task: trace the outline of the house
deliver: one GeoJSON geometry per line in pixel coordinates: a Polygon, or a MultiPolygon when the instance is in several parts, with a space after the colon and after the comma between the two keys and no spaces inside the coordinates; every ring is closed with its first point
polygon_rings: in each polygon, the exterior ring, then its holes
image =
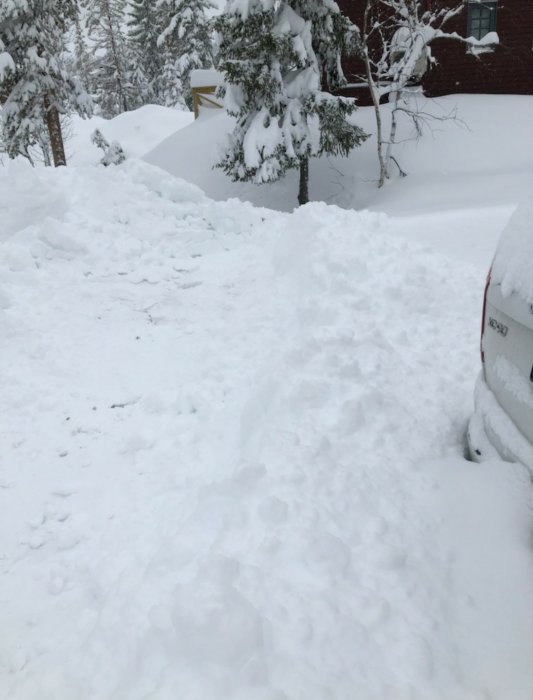
{"type": "MultiPolygon", "coordinates": [[[[446,32],[455,32],[463,37],[475,37],[482,45],[484,40],[490,43],[472,48],[459,41],[444,39],[435,40],[431,45],[431,51],[436,63],[428,67],[421,80],[425,94],[432,97],[455,93],[533,94],[533,0],[463,0],[463,9],[445,24],[446,32]]],[[[361,62],[353,57],[345,60],[345,73],[350,86],[342,94],[359,97],[360,104],[369,104],[368,91],[360,84],[364,71],[361,62]]],[[[341,10],[359,26],[363,24],[365,0],[337,0],[341,10]]],[[[457,7],[457,0],[424,0],[431,6],[438,2],[442,6],[457,7]]]]}

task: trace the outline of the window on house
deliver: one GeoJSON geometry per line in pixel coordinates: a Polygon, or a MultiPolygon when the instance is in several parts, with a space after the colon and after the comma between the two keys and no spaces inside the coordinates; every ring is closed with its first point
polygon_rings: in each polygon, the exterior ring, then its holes
{"type": "Polygon", "coordinates": [[[467,36],[475,38],[479,40],[483,39],[489,32],[496,32],[497,0],[470,0],[468,3],[468,23],[467,36]]]}

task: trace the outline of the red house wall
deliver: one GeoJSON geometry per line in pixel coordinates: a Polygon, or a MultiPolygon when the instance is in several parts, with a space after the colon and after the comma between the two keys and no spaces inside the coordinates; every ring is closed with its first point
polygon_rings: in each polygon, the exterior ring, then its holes
{"type": "MultiPolygon", "coordinates": [[[[348,84],[354,85],[366,81],[364,63],[358,58],[354,56],[347,56],[343,61],[343,68],[348,84]]],[[[365,0],[337,0],[337,3],[344,14],[352,20],[359,28],[363,27],[365,0]]],[[[337,91],[342,96],[356,97],[360,105],[370,105],[372,102],[368,89],[361,87],[350,87],[337,91]]]]}
{"type": "MultiPolygon", "coordinates": [[[[501,43],[491,52],[473,55],[462,42],[442,38],[432,43],[431,48],[436,64],[429,68],[423,80],[424,91],[429,97],[455,93],[533,94],[533,0],[499,0],[496,29],[501,43]]],[[[362,25],[365,2],[361,0],[337,0],[341,10],[358,25],[362,25]]],[[[467,37],[467,10],[466,2],[463,11],[445,25],[446,30],[467,37]]],[[[353,57],[347,57],[344,63],[345,73],[349,83],[354,83],[364,72],[361,62],[353,57]]],[[[349,87],[343,94],[357,96],[362,104],[369,103],[368,91],[349,87]]],[[[441,4],[456,7],[456,0],[441,0],[441,4]]]]}
{"type": "MultiPolygon", "coordinates": [[[[429,70],[424,79],[423,83],[426,95],[435,96],[456,92],[472,93],[533,94],[533,0],[501,0],[498,4],[496,27],[500,42],[492,52],[475,55],[459,42],[448,40],[436,40],[432,46],[432,53],[437,62],[436,66],[429,70]]],[[[455,31],[465,37],[467,33],[467,11],[466,6],[462,13],[452,20],[447,26],[448,31],[455,31]]]]}

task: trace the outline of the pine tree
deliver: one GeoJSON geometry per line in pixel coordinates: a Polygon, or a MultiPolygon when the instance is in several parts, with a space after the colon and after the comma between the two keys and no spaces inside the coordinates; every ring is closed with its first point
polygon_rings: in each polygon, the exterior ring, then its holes
{"type": "Polygon", "coordinates": [[[88,52],[86,34],[85,36],[84,27],[79,10],[76,11],[73,26],[73,42],[74,48],[72,65],[75,73],[86,91],[90,91],[91,81],[92,59],[88,52]]]}
{"type": "Polygon", "coordinates": [[[30,148],[37,144],[43,144],[43,153],[50,146],[55,166],[66,165],[60,116],[73,110],[84,116],[90,111],[90,100],[77,79],[68,74],[64,63],[65,37],[69,24],[74,20],[77,9],[75,0],[46,0],[30,3],[25,0],[2,0],[0,7],[0,48],[3,52],[0,58],[0,95],[3,103],[2,118],[2,133],[5,149],[12,159],[21,153],[31,160],[30,148]]]}
{"type": "Polygon", "coordinates": [[[357,108],[354,101],[322,91],[322,80],[324,76],[330,89],[342,86],[345,82],[340,60],[342,52],[356,46],[357,29],[341,12],[334,0],[230,0],[224,14],[217,19],[216,28],[221,36],[219,66],[226,79],[226,109],[238,120],[228,149],[219,166],[234,180],[251,181],[258,184],[277,180],[290,169],[300,168],[299,204],[308,202],[309,158],[323,154],[346,155],[366,138],[366,134],[348,119],[357,108]]]}
{"type": "Polygon", "coordinates": [[[192,99],[190,81],[190,75],[193,70],[213,67],[213,48],[211,24],[207,16],[207,11],[215,6],[211,0],[158,0],[157,5],[164,14],[164,28],[159,38],[159,44],[164,51],[165,57],[164,73],[166,81],[167,104],[180,104],[192,109],[192,99]]]}
{"type": "Polygon", "coordinates": [[[164,62],[163,50],[158,46],[158,38],[163,29],[163,13],[153,0],[131,0],[130,7],[130,15],[128,21],[130,43],[132,48],[132,61],[133,65],[132,82],[135,86],[142,104],[151,103],[164,104],[163,76],[164,62]]]}
{"type": "Polygon", "coordinates": [[[103,116],[111,117],[134,108],[138,105],[133,84],[130,57],[124,31],[126,0],[83,0],[86,11],[86,22],[90,38],[93,43],[94,53],[96,57],[93,63],[91,80],[93,85],[93,92],[103,116]]]}

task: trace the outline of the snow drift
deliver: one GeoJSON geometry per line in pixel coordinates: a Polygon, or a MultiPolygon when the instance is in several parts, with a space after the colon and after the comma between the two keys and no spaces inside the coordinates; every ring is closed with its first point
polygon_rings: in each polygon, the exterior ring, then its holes
{"type": "MultiPolygon", "coordinates": [[[[350,208],[370,208],[395,214],[430,213],[443,210],[476,208],[487,204],[516,206],[517,202],[530,196],[533,186],[531,155],[533,151],[533,96],[452,95],[435,99],[414,96],[421,111],[433,114],[437,119],[428,120],[424,136],[418,142],[414,137],[412,124],[409,120],[400,121],[398,144],[394,153],[409,177],[395,182],[393,186],[377,190],[377,172],[374,135],[360,147],[353,150],[349,158],[332,158],[312,159],[311,166],[310,195],[312,199],[350,208]]],[[[222,111],[207,110],[198,121],[171,135],[145,156],[147,161],[200,186],[209,196],[218,199],[238,197],[258,205],[289,211],[295,208],[298,188],[296,171],[292,171],[280,182],[259,187],[251,184],[231,182],[220,169],[212,169],[219,160],[228,134],[233,129],[233,121],[222,111]]],[[[363,107],[352,117],[368,134],[376,134],[373,108],[363,107]]],[[[389,117],[387,104],[382,107],[385,126],[389,117]]]]}
{"type": "Polygon", "coordinates": [[[63,169],[52,173],[17,165],[0,171],[0,191],[7,202],[26,198],[25,213],[10,211],[0,258],[0,283],[11,303],[1,313],[0,349],[7,371],[0,398],[2,473],[1,477],[0,690],[8,700],[142,700],[152,699],[371,700],[529,700],[533,691],[532,563],[530,547],[531,489],[522,468],[495,462],[481,467],[462,460],[463,437],[477,365],[479,297],[484,272],[397,236],[394,219],[315,204],[288,215],[233,201],[215,203],[194,186],[138,161],[116,168],[63,169]]]}
{"type": "Polygon", "coordinates": [[[96,129],[100,130],[109,142],[118,141],[124,149],[127,157],[141,157],[154,148],[162,141],[186,126],[190,125],[195,116],[190,112],[155,105],[146,105],[138,109],[123,113],[111,119],[106,119],[96,116],[89,119],[82,119],[76,116],[70,118],[66,131],[66,145],[68,156],[68,162],[78,165],[93,165],[99,162],[103,153],[91,142],[91,136],[96,129]]]}

